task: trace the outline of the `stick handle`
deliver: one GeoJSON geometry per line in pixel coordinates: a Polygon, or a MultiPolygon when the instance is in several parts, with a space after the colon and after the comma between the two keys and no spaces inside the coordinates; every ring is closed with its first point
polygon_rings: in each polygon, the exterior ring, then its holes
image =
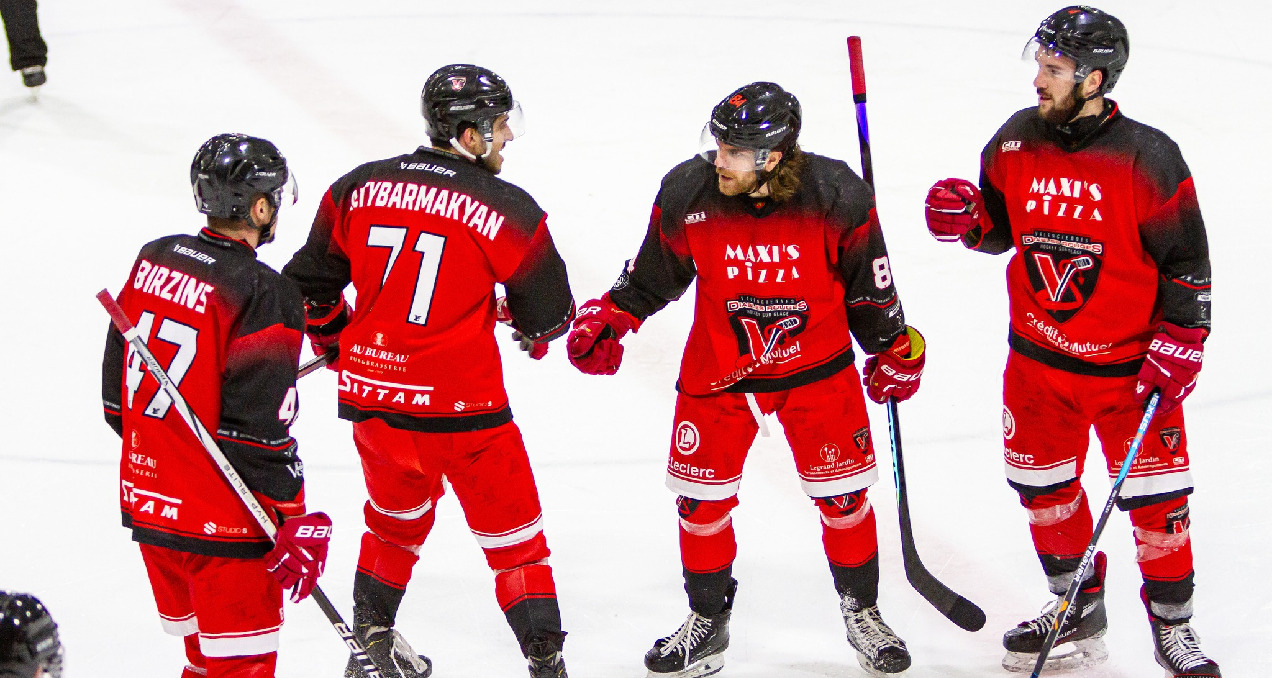
{"type": "Polygon", "coordinates": [[[864,70],[864,65],[862,57],[861,40],[859,36],[851,36],[847,39],[850,61],[850,65],[854,103],[864,103],[866,99],[866,88],[864,70]]]}

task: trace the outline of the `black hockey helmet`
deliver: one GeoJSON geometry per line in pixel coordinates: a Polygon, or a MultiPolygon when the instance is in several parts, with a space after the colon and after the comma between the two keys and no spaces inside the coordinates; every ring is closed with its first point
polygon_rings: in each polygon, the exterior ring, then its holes
{"type": "Polygon", "coordinates": [[[45,677],[60,678],[62,671],[63,650],[57,626],[42,603],[33,596],[26,594],[12,594],[0,591],[0,678],[33,678],[42,670],[45,677]]]}
{"type": "Polygon", "coordinates": [[[440,145],[450,145],[452,139],[458,138],[466,125],[474,126],[488,143],[492,141],[495,121],[500,115],[507,114],[509,126],[517,137],[523,133],[520,107],[506,82],[491,70],[471,64],[452,64],[440,68],[428,77],[421,94],[421,110],[433,142],[440,145]]]}
{"type": "Polygon", "coordinates": [[[701,139],[703,157],[714,163],[715,140],[729,145],[756,151],[756,169],[763,167],[770,151],[786,152],[795,146],[802,122],[802,110],[797,98],[773,82],[755,82],[737,89],[714,107],[701,139]]]}
{"type": "Polygon", "coordinates": [[[1102,95],[1113,89],[1129,58],[1129,36],[1123,23],[1115,17],[1099,9],[1084,5],[1067,7],[1052,14],[1043,20],[1025,50],[1026,58],[1032,59],[1037,48],[1045,49],[1074,60],[1077,65],[1075,79],[1080,82],[1097,69],[1104,72],[1103,82],[1096,95],[1102,95]]]}
{"type": "Polygon", "coordinates": [[[212,217],[228,219],[244,219],[249,213],[253,197],[265,193],[275,210],[286,204],[294,204],[296,199],[295,182],[282,155],[273,143],[264,139],[240,134],[225,133],[215,136],[203,144],[196,154],[191,165],[190,178],[198,211],[212,217]]]}

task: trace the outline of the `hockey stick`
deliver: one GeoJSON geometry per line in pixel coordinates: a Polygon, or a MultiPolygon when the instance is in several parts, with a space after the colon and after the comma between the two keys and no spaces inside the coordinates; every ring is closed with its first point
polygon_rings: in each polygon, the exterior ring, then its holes
{"type": "MultiPolygon", "coordinates": [[[[95,296],[110,315],[115,326],[142,359],[163,390],[171,397],[173,405],[249,511],[271,541],[276,539],[277,527],[217,445],[214,439],[185,400],[181,393],[155,358],[123,310],[106,289],[95,296]]],[[[320,587],[315,585],[312,596],[336,631],[342,638],[367,678],[383,678],[382,674],[320,587]]],[[[327,354],[309,362],[316,368],[327,361],[327,354]]]]}
{"type": "MultiPolygon", "coordinates": [[[[904,567],[908,581],[918,593],[952,622],[964,630],[976,631],[982,628],[986,620],[986,614],[971,601],[955,592],[940,581],[925,568],[917,552],[909,512],[903,461],[897,402],[889,397],[887,407],[898,508],[904,567]]],[[[863,177],[873,192],[874,186],[866,108],[866,91],[860,37],[852,36],[848,38],[848,45],[863,177]]]]}
{"type": "Polygon", "coordinates": [[[333,348],[322,355],[313,358],[300,366],[298,370],[297,379],[301,378],[333,362],[338,355],[338,348],[333,348]]]}
{"type": "Polygon", "coordinates": [[[1094,528],[1092,536],[1063,599],[1060,603],[1055,621],[1045,640],[1030,678],[1037,678],[1041,675],[1045,662],[1072,607],[1074,601],[1084,581],[1084,574],[1094,557],[1098,540],[1107,523],[1124,482],[1140,449],[1141,445],[1159,404],[1160,392],[1155,390],[1147,401],[1144,413],[1130,448],[1113,485],[1108,499],[1094,528]]]}

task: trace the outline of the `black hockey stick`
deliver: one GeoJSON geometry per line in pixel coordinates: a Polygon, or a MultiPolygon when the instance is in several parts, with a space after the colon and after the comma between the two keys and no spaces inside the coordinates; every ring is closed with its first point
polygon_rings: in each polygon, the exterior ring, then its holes
{"type": "Polygon", "coordinates": [[[1130,448],[1110,492],[1108,499],[1094,528],[1092,536],[1063,599],[1059,605],[1056,618],[1045,640],[1034,667],[1031,678],[1038,678],[1041,674],[1047,658],[1069,613],[1084,580],[1084,574],[1094,557],[1098,540],[1104,530],[1122,486],[1140,449],[1144,437],[1156,412],[1160,398],[1160,392],[1155,390],[1147,401],[1144,413],[1130,448]]]}
{"type": "MultiPolygon", "coordinates": [[[[217,445],[214,439],[185,400],[181,393],[155,358],[123,310],[107,290],[102,290],[97,297],[124,338],[143,360],[151,374],[170,397],[173,405],[205,450],[212,458],[223,475],[270,540],[276,540],[277,528],[273,521],[217,445]]],[[[367,678],[384,678],[382,674],[320,587],[315,585],[311,595],[336,631],[340,635],[367,678]]],[[[329,353],[309,361],[316,369],[328,360],[329,353]]]]}
{"type": "MultiPolygon", "coordinates": [[[[958,627],[970,631],[977,631],[985,625],[986,615],[979,607],[944,584],[928,571],[921,561],[915,545],[908,505],[897,404],[894,399],[888,398],[887,408],[897,499],[904,567],[908,581],[918,593],[958,627]]],[[[873,193],[874,187],[866,109],[866,91],[860,37],[852,36],[848,38],[849,56],[863,176],[873,193]]]]}
{"type": "Polygon", "coordinates": [[[338,356],[338,348],[333,347],[324,354],[315,357],[300,366],[298,370],[297,379],[301,378],[333,362],[338,356]]]}

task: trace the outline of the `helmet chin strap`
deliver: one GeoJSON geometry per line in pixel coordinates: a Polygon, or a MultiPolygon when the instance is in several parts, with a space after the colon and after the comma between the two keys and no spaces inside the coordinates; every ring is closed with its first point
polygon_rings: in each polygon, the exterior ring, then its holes
{"type": "Polygon", "coordinates": [[[469,151],[459,142],[457,138],[453,137],[450,140],[450,144],[460,155],[476,163],[479,159],[483,160],[489,158],[494,149],[492,140],[486,140],[487,149],[481,156],[477,156],[469,151]]]}

